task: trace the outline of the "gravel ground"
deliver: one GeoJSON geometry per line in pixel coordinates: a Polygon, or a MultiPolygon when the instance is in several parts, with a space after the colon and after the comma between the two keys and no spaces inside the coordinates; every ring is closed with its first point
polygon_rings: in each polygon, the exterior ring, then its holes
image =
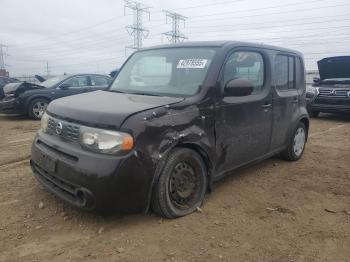
{"type": "Polygon", "coordinates": [[[324,115],[311,121],[311,133],[304,156],[300,161],[292,163],[273,158],[251,167],[234,172],[215,185],[214,192],[207,195],[201,211],[186,217],[174,220],[161,219],[153,214],[100,216],[80,211],[70,207],[42,189],[32,176],[29,164],[30,144],[40,123],[17,117],[0,116],[0,215],[0,261],[180,261],[350,261],[350,116],[324,115]]]}

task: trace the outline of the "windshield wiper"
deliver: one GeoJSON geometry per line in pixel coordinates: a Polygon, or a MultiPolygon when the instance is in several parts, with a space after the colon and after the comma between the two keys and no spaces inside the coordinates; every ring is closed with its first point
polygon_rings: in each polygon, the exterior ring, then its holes
{"type": "Polygon", "coordinates": [[[125,92],[118,90],[113,90],[109,89],[108,91],[110,92],[121,93],[125,93],[125,92]]]}
{"type": "Polygon", "coordinates": [[[140,95],[151,96],[159,96],[161,95],[151,93],[139,92],[132,92],[128,94],[140,95]]]}
{"type": "Polygon", "coordinates": [[[141,95],[150,96],[159,96],[161,95],[151,93],[141,92],[126,92],[118,90],[114,90],[116,89],[112,90],[110,89],[107,91],[112,92],[127,94],[141,95]]]}

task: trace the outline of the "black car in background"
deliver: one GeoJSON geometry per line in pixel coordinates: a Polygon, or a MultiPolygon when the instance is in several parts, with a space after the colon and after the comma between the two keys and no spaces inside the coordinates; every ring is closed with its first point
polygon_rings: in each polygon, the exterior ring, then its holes
{"type": "Polygon", "coordinates": [[[99,90],[103,90],[107,88],[111,82],[111,78],[105,75],[91,74],[80,74],[68,76],[69,75],[54,77],[49,79],[39,84],[41,85],[23,82],[8,84],[3,88],[4,93],[3,97],[0,96],[0,113],[21,114],[27,115],[33,119],[40,119],[45,111],[48,104],[53,100],[63,97],[99,90]]]}
{"type": "Polygon", "coordinates": [[[329,57],[318,61],[318,65],[320,78],[314,80],[315,83],[307,88],[308,109],[310,117],[317,117],[320,112],[337,113],[350,113],[350,56],[339,56],[337,57],[329,57]]]}

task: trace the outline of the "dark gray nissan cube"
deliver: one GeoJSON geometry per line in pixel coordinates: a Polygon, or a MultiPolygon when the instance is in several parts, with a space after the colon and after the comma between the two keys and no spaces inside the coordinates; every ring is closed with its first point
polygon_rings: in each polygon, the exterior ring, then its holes
{"type": "Polygon", "coordinates": [[[41,127],[32,145],[31,167],[37,180],[48,190],[74,206],[87,210],[130,212],[146,212],[151,208],[155,213],[168,218],[175,218],[189,214],[202,205],[205,194],[214,182],[235,169],[279,154],[287,160],[296,161],[302,156],[308,136],[309,120],[306,108],[304,63],[301,53],[292,50],[271,46],[229,41],[216,42],[190,42],[172,45],[158,46],[137,51],[129,57],[108,89],[59,99],[50,103],[42,120],[41,127]]]}

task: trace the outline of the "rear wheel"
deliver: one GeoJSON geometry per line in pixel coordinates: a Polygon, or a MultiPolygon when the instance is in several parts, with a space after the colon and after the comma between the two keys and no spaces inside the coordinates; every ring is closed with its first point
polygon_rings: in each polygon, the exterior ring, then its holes
{"type": "Polygon", "coordinates": [[[40,120],[43,115],[44,114],[49,103],[49,102],[47,99],[43,98],[38,98],[31,101],[28,108],[28,113],[29,117],[35,120],[40,120]]]}
{"type": "Polygon", "coordinates": [[[301,122],[300,122],[297,127],[291,140],[288,146],[285,151],[281,152],[284,159],[291,161],[295,161],[301,158],[302,155],[304,151],[306,142],[307,135],[307,131],[305,125],[301,122]]]}
{"type": "Polygon", "coordinates": [[[202,159],[201,156],[191,149],[179,148],[173,151],[168,158],[166,163],[161,172],[158,180],[154,188],[152,199],[152,208],[154,212],[161,216],[168,218],[175,218],[187,215],[195,211],[202,204],[207,186],[207,171],[202,159]]]}

